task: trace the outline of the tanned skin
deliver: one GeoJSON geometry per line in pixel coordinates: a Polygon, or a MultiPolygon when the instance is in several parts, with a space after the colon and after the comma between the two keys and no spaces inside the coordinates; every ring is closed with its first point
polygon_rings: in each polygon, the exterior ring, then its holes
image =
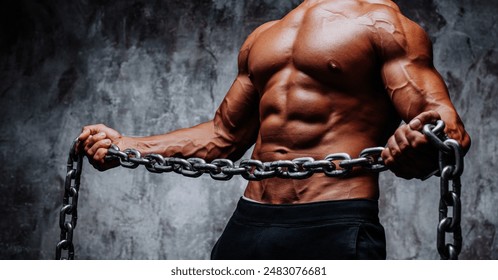
{"type": "MultiPolygon", "coordinates": [[[[255,143],[252,158],[263,161],[271,161],[310,156],[320,160],[330,153],[345,152],[356,158],[364,147],[386,146],[381,155],[387,165],[397,176],[408,179],[423,177],[435,169],[437,152],[433,149],[421,131],[423,125],[441,119],[446,123],[446,134],[459,142],[466,152],[470,145],[470,139],[450,99],[445,83],[433,65],[431,43],[425,32],[416,24],[402,15],[399,9],[391,0],[306,0],[282,19],[263,24],[250,35],[242,46],[238,59],[238,75],[212,120],[196,126],[155,136],[135,138],[123,136],[116,131],[103,125],[85,126],[79,138],[80,146],[96,169],[104,170],[117,166],[117,162],[105,162],[104,158],[111,143],[122,149],[135,148],[143,154],[157,153],[164,156],[187,157],[200,157],[210,161],[216,158],[238,159],[255,143]],[[402,119],[406,124],[399,126],[402,119]]],[[[319,173],[305,180],[295,180],[275,178],[249,182],[244,195],[253,200],[273,204],[294,203],[361,198],[379,199],[378,175],[357,168],[350,176],[343,178],[331,178],[319,173]]]]}

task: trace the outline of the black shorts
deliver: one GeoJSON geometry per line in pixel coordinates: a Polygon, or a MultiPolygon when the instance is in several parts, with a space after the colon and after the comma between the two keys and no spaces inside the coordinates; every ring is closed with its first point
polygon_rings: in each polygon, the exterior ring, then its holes
{"type": "Polygon", "coordinates": [[[287,204],[283,205],[263,204],[248,201],[242,198],[238,203],[236,210],[227,225],[223,233],[214,247],[210,259],[283,259],[381,259],[386,259],[386,246],[384,228],[379,222],[377,201],[361,199],[319,202],[302,204],[287,204]]]}

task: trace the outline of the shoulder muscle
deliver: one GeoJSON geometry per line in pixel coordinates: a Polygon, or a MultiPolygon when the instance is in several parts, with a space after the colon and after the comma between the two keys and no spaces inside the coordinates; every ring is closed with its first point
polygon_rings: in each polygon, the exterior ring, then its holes
{"type": "Polygon", "coordinates": [[[370,19],[372,23],[372,30],[374,31],[373,42],[383,60],[390,60],[402,57],[415,60],[432,60],[432,45],[426,33],[420,26],[403,15],[397,7],[384,6],[376,9],[369,14],[370,19]]]}
{"type": "Polygon", "coordinates": [[[259,36],[262,33],[271,27],[276,23],[279,21],[278,20],[274,21],[266,22],[257,28],[248,36],[246,40],[243,44],[240,50],[238,58],[239,70],[239,72],[247,72],[247,60],[251,49],[253,44],[259,36]]]}

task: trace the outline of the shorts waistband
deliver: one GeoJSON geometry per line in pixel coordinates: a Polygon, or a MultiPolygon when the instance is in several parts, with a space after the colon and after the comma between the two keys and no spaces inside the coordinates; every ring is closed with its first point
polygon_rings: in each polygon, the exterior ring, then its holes
{"type": "Polygon", "coordinates": [[[263,204],[254,202],[241,198],[238,203],[236,210],[233,216],[236,219],[241,219],[249,222],[264,223],[276,223],[283,224],[304,223],[328,220],[342,220],[346,219],[353,220],[362,220],[374,222],[379,222],[378,216],[379,212],[377,200],[358,199],[316,202],[297,204],[263,204]]]}

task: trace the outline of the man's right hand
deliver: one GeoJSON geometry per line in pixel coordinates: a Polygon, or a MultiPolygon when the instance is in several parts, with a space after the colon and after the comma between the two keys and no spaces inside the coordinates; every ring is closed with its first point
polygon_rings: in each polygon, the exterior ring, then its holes
{"type": "Polygon", "coordinates": [[[90,125],[83,127],[81,134],[78,137],[78,142],[76,148],[77,152],[84,152],[90,162],[97,170],[102,171],[119,166],[119,160],[105,160],[109,147],[113,144],[117,146],[121,149],[128,145],[125,143],[127,138],[123,137],[119,132],[102,124],[97,124],[95,125],[90,125]]]}

